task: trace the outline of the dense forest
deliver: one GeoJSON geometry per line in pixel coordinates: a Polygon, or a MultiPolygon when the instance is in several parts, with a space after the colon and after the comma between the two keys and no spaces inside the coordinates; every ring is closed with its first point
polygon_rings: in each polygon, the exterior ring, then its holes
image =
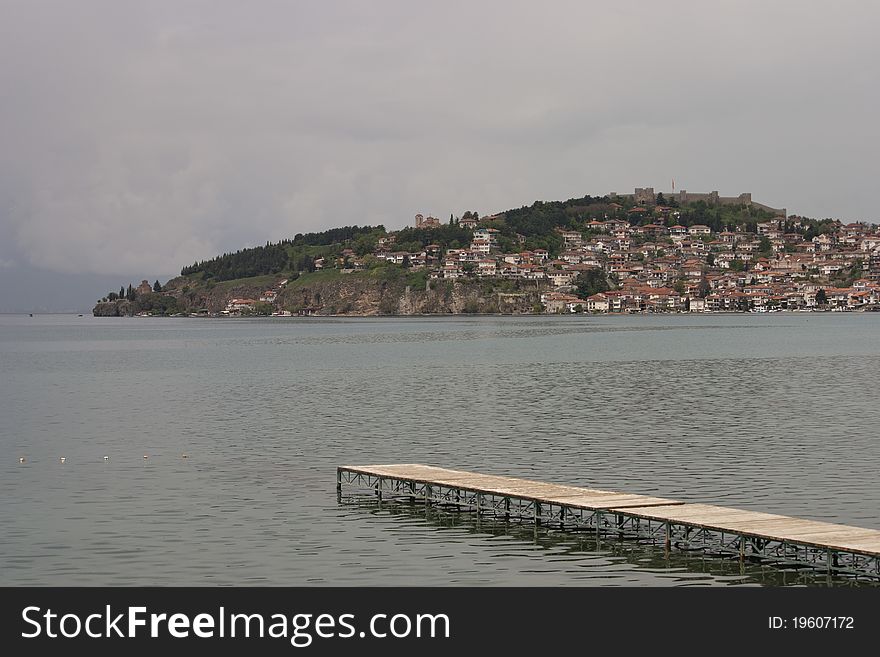
{"type": "Polygon", "coordinates": [[[233,253],[226,253],[209,260],[195,263],[182,269],[180,275],[187,276],[201,274],[203,278],[223,281],[277,273],[284,271],[313,271],[315,258],[323,256],[323,252],[311,253],[308,247],[341,245],[357,238],[375,233],[383,234],[385,230],[383,226],[349,226],[317,232],[296,235],[293,239],[240,250],[233,253]]]}
{"type": "Polygon", "coordinates": [[[202,273],[204,278],[213,278],[221,281],[281,272],[288,266],[289,258],[287,247],[282,243],[272,244],[268,243],[264,246],[245,249],[232,253],[227,253],[210,260],[196,263],[181,270],[181,275],[189,275],[202,273]]]}

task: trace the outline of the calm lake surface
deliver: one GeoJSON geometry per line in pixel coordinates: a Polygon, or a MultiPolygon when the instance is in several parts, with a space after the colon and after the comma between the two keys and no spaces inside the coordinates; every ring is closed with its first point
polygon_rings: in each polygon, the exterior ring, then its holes
{"type": "Polygon", "coordinates": [[[717,316],[350,319],[128,319],[63,316],[0,316],[0,585],[734,585],[817,583],[795,573],[694,556],[664,559],[662,550],[547,532],[414,507],[335,497],[336,465],[412,462],[753,509],[880,529],[880,314],[827,313],[717,316]]]}

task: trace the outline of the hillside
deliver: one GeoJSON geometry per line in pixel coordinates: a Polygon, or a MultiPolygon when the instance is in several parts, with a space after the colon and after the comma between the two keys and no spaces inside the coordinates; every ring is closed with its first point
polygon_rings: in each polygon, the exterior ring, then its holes
{"type": "Polygon", "coordinates": [[[693,308],[749,310],[766,302],[752,296],[766,295],[770,307],[816,306],[817,286],[831,290],[872,279],[880,261],[872,255],[880,243],[874,226],[796,217],[752,201],[750,194],[720,198],[716,192],[665,197],[648,189],[636,189],[636,193],[543,202],[482,217],[471,210],[443,221],[418,214],[415,226],[388,232],[384,226],[345,226],[228,253],[184,267],[180,276],[163,285],[147,283],[110,293],[95,306],[94,315],[257,314],[359,315],[488,312],[689,310],[693,308]],[[712,300],[713,291],[746,296],[712,300]],[[599,293],[603,298],[588,306],[588,299],[599,293]]]}

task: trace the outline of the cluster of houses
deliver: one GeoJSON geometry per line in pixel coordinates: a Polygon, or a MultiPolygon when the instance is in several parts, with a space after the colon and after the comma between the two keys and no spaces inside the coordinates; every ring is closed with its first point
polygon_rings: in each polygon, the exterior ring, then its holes
{"type": "MultiPolygon", "coordinates": [[[[850,310],[880,306],[880,233],[876,226],[863,223],[831,224],[831,229],[807,240],[799,218],[774,218],[757,224],[757,234],[742,230],[715,232],[707,225],[684,226],[677,223],[679,212],[663,212],[656,223],[633,225],[624,218],[589,222],[584,231],[558,230],[564,249],[554,258],[545,248],[506,254],[499,251],[499,230],[489,227],[492,218],[461,220],[460,224],[473,230],[469,247],[443,251],[434,243],[417,253],[395,251],[393,233],[379,240],[374,256],[389,262],[429,270],[431,279],[494,278],[536,282],[545,312],[691,312],[805,310],[817,309],[850,310]],[[601,270],[608,279],[615,282],[614,289],[584,298],[576,296],[576,277],[589,270],[601,270]],[[856,271],[860,266],[864,275],[842,289],[830,284],[836,275],[856,271]]],[[[352,252],[342,254],[351,270],[365,266],[352,252]]]]}
{"type": "MultiPolygon", "coordinates": [[[[225,308],[221,313],[223,315],[238,315],[244,312],[251,312],[255,310],[259,304],[271,304],[274,306],[278,295],[282,288],[288,283],[288,278],[280,281],[273,287],[262,292],[258,299],[246,298],[233,298],[228,301],[225,308]]],[[[277,316],[291,316],[290,311],[276,310],[270,314],[277,316]]]]}
{"type": "MultiPolygon", "coordinates": [[[[419,252],[395,251],[396,233],[380,236],[371,258],[427,272],[430,279],[455,281],[459,279],[505,279],[535,286],[545,312],[621,313],[626,312],[766,312],[821,309],[840,310],[880,309],[880,229],[874,224],[837,222],[826,224],[818,235],[797,217],[779,217],[759,222],[755,233],[739,228],[717,232],[705,225],[680,225],[680,213],[671,208],[636,206],[628,214],[638,213],[635,220],[611,219],[590,221],[582,230],[557,230],[562,249],[553,254],[541,248],[511,252],[502,252],[499,230],[491,225],[501,216],[460,218],[458,226],[472,232],[467,247],[443,249],[440,244],[429,244],[419,252]],[[610,289],[585,297],[578,296],[578,276],[587,272],[602,272],[598,279],[611,282],[610,289]]],[[[255,298],[236,298],[229,300],[222,314],[231,315],[252,312],[262,304],[272,304],[276,315],[290,314],[277,308],[276,299],[287,279],[255,298]]],[[[337,267],[345,274],[370,267],[370,257],[358,257],[352,249],[344,249],[337,258],[317,258],[315,268],[337,267]]],[[[442,225],[436,218],[417,215],[416,226],[428,230],[442,225]]]]}

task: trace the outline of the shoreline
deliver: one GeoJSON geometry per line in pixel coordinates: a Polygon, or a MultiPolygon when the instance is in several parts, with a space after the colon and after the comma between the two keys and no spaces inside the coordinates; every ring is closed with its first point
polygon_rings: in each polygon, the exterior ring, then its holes
{"type": "MultiPolygon", "coordinates": [[[[836,310],[832,309],[818,310],[788,310],[784,309],[763,312],[745,311],[660,312],[649,312],[637,311],[633,312],[597,313],[584,312],[580,313],[418,313],[396,314],[299,314],[282,315],[278,314],[267,315],[247,314],[191,314],[157,315],[142,314],[117,316],[124,318],[197,319],[281,319],[336,318],[358,319],[381,318],[395,319],[408,318],[475,317],[533,317],[538,318],[561,317],[653,317],[746,316],[828,314],[861,314],[880,313],[880,307],[874,308],[836,310]]],[[[75,313],[44,313],[56,315],[75,315],[75,313]]],[[[11,313],[10,315],[27,315],[27,313],[11,313]]],[[[100,319],[108,316],[89,315],[100,319]]]]}

